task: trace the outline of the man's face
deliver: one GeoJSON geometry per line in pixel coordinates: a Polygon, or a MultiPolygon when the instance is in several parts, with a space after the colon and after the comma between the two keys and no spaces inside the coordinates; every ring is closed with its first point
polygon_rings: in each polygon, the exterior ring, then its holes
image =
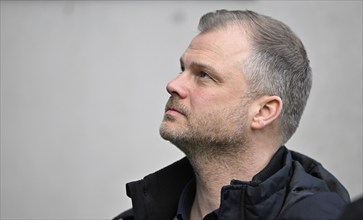
{"type": "Polygon", "coordinates": [[[242,61],[247,57],[249,50],[249,45],[238,30],[231,28],[227,30],[210,32],[198,35],[193,40],[180,59],[181,65],[181,72],[175,79],[168,83],[167,90],[171,96],[166,106],[164,118],[160,128],[160,133],[163,138],[170,141],[188,154],[192,151],[198,151],[211,150],[220,152],[221,148],[227,149],[233,145],[242,145],[246,140],[246,132],[248,121],[248,108],[244,96],[246,89],[246,83],[242,71],[242,61]]]}

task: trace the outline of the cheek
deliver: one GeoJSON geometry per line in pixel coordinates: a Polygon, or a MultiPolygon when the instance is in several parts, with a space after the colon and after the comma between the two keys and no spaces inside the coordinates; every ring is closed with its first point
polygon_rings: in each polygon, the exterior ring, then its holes
{"type": "Polygon", "coordinates": [[[219,99],[220,99],[219,95],[210,91],[199,89],[200,90],[195,90],[190,96],[190,104],[192,109],[196,111],[198,111],[202,109],[207,109],[213,107],[218,103],[220,102],[219,99]]]}
{"type": "Polygon", "coordinates": [[[203,117],[207,115],[211,116],[210,114],[214,115],[215,118],[217,116],[213,114],[218,114],[227,110],[233,107],[233,106],[237,103],[232,100],[231,100],[229,96],[222,96],[219,94],[211,94],[201,93],[196,96],[190,98],[191,105],[191,108],[194,113],[194,115],[200,117],[198,116],[203,117]]]}

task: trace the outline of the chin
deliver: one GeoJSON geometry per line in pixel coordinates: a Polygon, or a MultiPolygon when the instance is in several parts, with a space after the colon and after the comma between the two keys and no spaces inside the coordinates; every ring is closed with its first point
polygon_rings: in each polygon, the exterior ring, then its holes
{"type": "Polygon", "coordinates": [[[171,122],[166,121],[163,121],[159,129],[160,136],[164,139],[170,141],[174,140],[177,137],[182,133],[180,130],[180,126],[175,124],[171,122]]]}

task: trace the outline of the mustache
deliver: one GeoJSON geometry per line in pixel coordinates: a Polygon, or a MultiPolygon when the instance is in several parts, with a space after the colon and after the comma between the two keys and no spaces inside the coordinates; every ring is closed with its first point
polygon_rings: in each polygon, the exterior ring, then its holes
{"type": "Polygon", "coordinates": [[[186,116],[190,113],[189,112],[186,106],[182,104],[173,96],[171,96],[168,101],[165,107],[165,112],[170,109],[174,110],[186,116]]]}

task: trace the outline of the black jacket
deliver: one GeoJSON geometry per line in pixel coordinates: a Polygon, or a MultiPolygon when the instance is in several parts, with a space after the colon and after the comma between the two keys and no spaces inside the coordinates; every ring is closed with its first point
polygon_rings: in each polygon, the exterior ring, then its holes
{"type": "MultiPolygon", "coordinates": [[[[230,185],[221,188],[221,203],[215,219],[224,220],[263,219],[337,219],[345,207],[350,201],[349,194],[339,181],[316,161],[304,155],[288,150],[282,146],[268,165],[249,182],[244,182],[236,180],[232,180],[230,185]]],[[[180,195],[186,184],[194,177],[193,170],[187,158],[183,159],[138,181],[127,183],[127,195],[132,198],[132,209],[120,214],[114,220],[122,219],[151,220],[172,220],[176,215],[180,195]]]]}

